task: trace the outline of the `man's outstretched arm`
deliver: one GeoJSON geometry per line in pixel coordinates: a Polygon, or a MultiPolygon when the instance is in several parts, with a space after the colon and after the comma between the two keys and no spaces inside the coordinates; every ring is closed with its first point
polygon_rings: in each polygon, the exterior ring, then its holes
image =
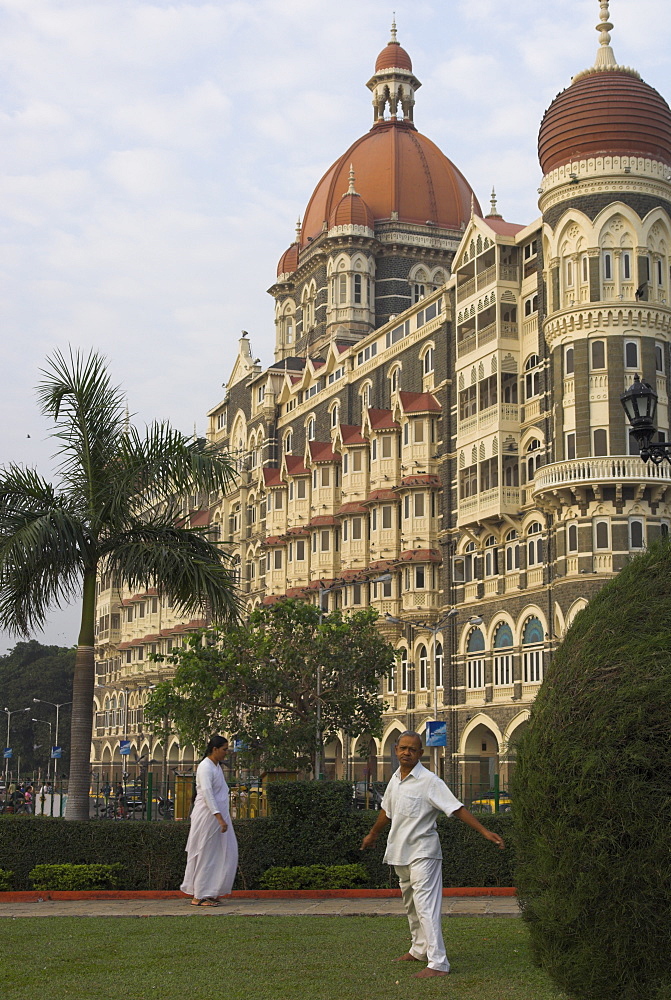
{"type": "Polygon", "coordinates": [[[383,809],[380,809],[375,823],[367,835],[363,838],[360,850],[363,850],[375,844],[380,833],[390,820],[383,809]]]}
{"type": "Polygon", "coordinates": [[[487,839],[496,844],[501,849],[505,849],[505,844],[502,837],[496,833],[485,828],[467,808],[462,806],[452,814],[487,839]]]}

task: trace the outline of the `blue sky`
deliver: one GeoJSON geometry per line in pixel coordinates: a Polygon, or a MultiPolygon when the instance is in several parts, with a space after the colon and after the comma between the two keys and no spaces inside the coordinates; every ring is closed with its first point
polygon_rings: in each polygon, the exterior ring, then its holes
{"type": "MultiPolygon", "coordinates": [[[[185,431],[205,431],[205,412],[221,398],[241,328],[249,330],[255,355],[269,363],[274,341],[272,300],[267,294],[280,255],[293,239],[295,223],[323,172],[373,121],[367,82],[387,37],[394,6],[400,39],[423,86],[416,96],[415,123],[461,168],[484,205],[494,183],[503,216],[527,224],[537,217],[537,128],[544,111],[573,74],[593,63],[598,43],[598,0],[514,0],[505,4],[491,0],[340,0],[336,5],[317,0],[154,0],[0,0],[0,340],[4,381],[0,402],[0,464],[15,460],[49,473],[51,445],[34,401],[41,360],[56,347],[98,348],[108,356],[115,381],[123,385],[138,422],[167,417],[185,431]]],[[[619,62],[639,69],[644,79],[671,100],[671,6],[661,0],[611,0],[612,46],[619,62]]],[[[56,614],[45,635],[48,641],[75,642],[76,614],[56,614]]],[[[12,642],[0,632],[0,651],[12,642]]]]}

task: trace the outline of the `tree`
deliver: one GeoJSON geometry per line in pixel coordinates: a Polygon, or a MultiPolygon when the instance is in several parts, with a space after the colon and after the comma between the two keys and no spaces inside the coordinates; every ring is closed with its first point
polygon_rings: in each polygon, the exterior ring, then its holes
{"type": "Polygon", "coordinates": [[[375,626],[376,612],[370,609],[345,616],[338,610],[321,618],[318,607],[298,601],[288,600],[255,609],[246,623],[193,636],[167,659],[176,669],[173,678],[156,686],[145,708],[145,716],[158,722],[168,716],[181,737],[202,746],[214,730],[235,735],[264,767],[306,767],[314,763],[319,727],[324,744],[343,729],[351,736],[380,735],[383,705],[379,697],[379,681],[394,665],[394,651],[375,626]],[[321,721],[317,719],[317,704],[321,705],[321,721]]]}
{"type": "MultiPolygon", "coordinates": [[[[33,704],[33,698],[37,697],[53,704],[63,704],[69,701],[74,671],[75,650],[54,645],[44,645],[34,640],[18,643],[5,655],[0,657],[0,707],[7,706],[12,710],[30,706],[31,712],[14,714],[11,723],[11,743],[15,754],[11,764],[16,767],[20,757],[22,774],[26,774],[41,766],[45,771],[50,761],[50,734],[55,737],[55,713],[50,704],[33,704]],[[47,725],[32,723],[31,717],[48,721],[52,726],[51,732],[47,725]]],[[[59,742],[62,748],[62,758],[59,764],[59,772],[68,773],[70,744],[67,725],[70,721],[70,706],[65,706],[60,713],[59,742]]],[[[5,722],[5,716],[0,714],[0,727],[5,722]]]]}
{"type": "Polygon", "coordinates": [[[537,959],[566,993],[577,1000],[668,1000],[671,996],[669,977],[669,929],[671,925],[671,867],[668,847],[671,809],[671,546],[662,542],[634,560],[579,613],[554,658],[532,710],[528,726],[519,743],[513,793],[518,859],[516,882],[537,959]]]}
{"type": "Polygon", "coordinates": [[[58,352],[48,359],[38,391],[42,412],[53,421],[60,475],[54,486],[33,470],[12,464],[0,470],[0,625],[15,634],[26,635],[43,624],[48,610],[80,595],[82,610],[72,694],[71,753],[67,819],[88,819],[89,764],[93,709],[96,578],[99,568],[110,572],[117,584],[133,590],[155,585],[160,595],[171,595],[174,607],[184,615],[208,610],[217,622],[237,615],[235,590],[224,552],[203,533],[186,527],[179,520],[176,498],[187,492],[225,490],[233,474],[227,460],[198,441],[194,442],[164,423],[153,423],[141,434],[126,418],[122,391],[112,384],[105,360],[93,351],[86,357],[70,352],[69,358],[58,352]]]}

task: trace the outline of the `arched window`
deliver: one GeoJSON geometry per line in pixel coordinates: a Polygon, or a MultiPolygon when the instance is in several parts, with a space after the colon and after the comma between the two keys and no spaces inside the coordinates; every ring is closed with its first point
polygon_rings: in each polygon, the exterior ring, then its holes
{"type": "Polygon", "coordinates": [[[507,534],[505,539],[506,545],[506,572],[512,572],[519,569],[520,563],[519,546],[518,535],[516,529],[511,529],[507,534]]]}
{"type": "Polygon", "coordinates": [[[485,577],[490,577],[498,575],[498,551],[496,547],[496,539],[494,535],[489,535],[485,541],[485,577]]]}
{"type": "Polygon", "coordinates": [[[528,540],[527,547],[527,563],[529,567],[542,564],[543,559],[542,544],[542,525],[538,522],[532,522],[527,529],[528,540]]]}
{"type": "Polygon", "coordinates": [[[443,644],[437,641],[435,648],[435,682],[437,688],[442,688],[444,685],[443,672],[443,644]]]}
{"type": "Polygon", "coordinates": [[[577,522],[570,522],[567,528],[567,548],[568,552],[578,552],[578,527],[577,522]]]}
{"type": "Polygon", "coordinates": [[[347,274],[341,273],[338,278],[337,290],[338,304],[342,305],[346,304],[347,298],[347,274]]]}
{"type": "Polygon", "coordinates": [[[464,582],[468,583],[474,579],[475,573],[475,557],[476,547],[474,542],[469,542],[466,546],[464,560],[464,582]]]}
{"type": "Polygon", "coordinates": [[[625,341],[625,368],[637,369],[639,366],[639,362],[638,341],[625,341]]]}
{"type": "Polygon", "coordinates": [[[606,429],[601,428],[593,430],[593,456],[606,456],[608,453],[608,433],[606,429]]]}
{"type": "Polygon", "coordinates": [[[540,394],[540,372],[538,367],[540,364],[540,358],[536,355],[531,355],[525,363],[525,399],[528,400],[540,394]]]}
{"type": "Polygon", "coordinates": [[[424,375],[431,373],[434,369],[434,351],[432,347],[429,347],[426,351],[424,355],[423,362],[423,367],[424,375]]]}
{"type": "Polygon", "coordinates": [[[592,369],[603,369],[606,367],[605,358],[605,342],[601,340],[597,340],[591,342],[591,365],[592,369]]]}
{"type": "Polygon", "coordinates": [[[485,680],[485,661],[482,655],[485,648],[484,636],[480,628],[474,628],[469,635],[467,643],[467,685],[468,689],[480,689],[484,688],[485,680]]]}
{"type": "Polygon", "coordinates": [[[359,274],[355,274],[353,281],[353,298],[354,304],[361,304],[362,300],[362,276],[359,274]]]}
{"type": "Polygon", "coordinates": [[[400,372],[400,368],[397,364],[392,370],[390,374],[390,389],[391,393],[397,392],[399,388],[400,372]]]}
{"type": "Polygon", "coordinates": [[[401,692],[408,692],[408,652],[406,648],[403,648],[401,652],[401,692]]]}
{"type": "Polygon", "coordinates": [[[572,346],[566,348],[565,353],[565,363],[564,374],[567,376],[574,374],[574,349],[572,346]]]}
{"type": "Polygon", "coordinates": [[[513,644],[513,637],[511,627],[503,621],[497,628],[494,639],[494,685],[499,687],[504,686],[510,686],[513,682],[513,657],[510,649],[513,644]]]}
{"type": "Polygon", "coordinates": [[[283,450],[284,454],[291,454],[292,450],[293,434],[291,430],[288,430],[285,435],[283,441],[283,450]]]}
{"type": "Polygon", "coordinates": [[[532,439],[527,446],[527,482],[532,482],[536,471],[539,467],[541,463],[541,442],[537,439],[532,439]]]}
{"type": "Polygon", "coordinates": [[[534,616],[527,619],[523,631],[522,641],[523,649],[523,675],[525,683],[540,683],[543,678],[543,653],[544,633],[542,624],[538,618],[534,616]],[[534,649],[525,647],[540,647],[534,649]]]}
{"type": "Polygon", "coordinates": [[[311,417],[308,421],[306,431],[308,441],[314,441],[316,436],[316,421],[314,417],[311,417]]]}
{"type": "Polygon", "coordinates": [[[419,686],[420,690],[427,690],[429,682],[428,673],[428,659],[426,646],[421,644],[418,651],[419,671],[419,686]]]}
{"type": "Polygon", "coordinates": [[[642,549],[644,546],[644,519],[632,518],[629,522],[629,545],[630,549],[642,549]]]}
{"type": "Polygon", "coordinates": [[[598,520],[595,524],[594,532],[595,536],[595,548],[600,550],[609,549],[610,547],[610,537],[609,524],[607,520],[598,520]]]}

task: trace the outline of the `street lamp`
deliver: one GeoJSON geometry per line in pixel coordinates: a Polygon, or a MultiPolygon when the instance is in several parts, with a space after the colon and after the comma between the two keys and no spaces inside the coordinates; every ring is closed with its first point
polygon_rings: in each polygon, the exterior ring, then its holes
{"type": "MultiPolygon", "coordinates": [[[[52,703],[44,699],[34,698],[31,700],[35,703],[47,704],[56,709],[55,740],[54,746],[58,746],[59,713],[61,708],[72,704],[72,702],[62,703],[52,703]]],[[[54,758],[54,786],[57,775],[57,770],[56,758],[54,758]]]]}
{"type": "MultiPolygon", "coordinates": [[[[11,715],[18,714],[21,712],[27,712],[31,711],[30,707],[23,709],[10,711],[6,706],[3,710],[7,715],[7,741],[6,746],[8,750],[10,746],[10,727],[11,715]]],[[[5,789],[7,789],[8,781],[9,759],[7,756],[5,763],[5,789]]]]}
{"type": "MultiPolygon", "coordinates": [[[[47,720],[42,720],[34,718],[31,718],[31,722],[44,724],[48,726],[50,731],[49,742],[51,748],[52,730],[52,723],[47,720]]],[[[51,766],[51,760],[50,755],[48,759],[47,774],[47,782],[49,782],[51,766]]]]}
{"type": "MultiPolygon", "coordinates": [[[[408,623],[414,628],[426,630],[431,633],[433,641],[432,670],[432,695],[434,719],[438,718],[437,682],[436,669],[437,665],[436,648],[436,642],[437,634],[443,630],[448,624],[455,625],[457,616],[459,612],[457,608],[452,608],[440,619],[436,623],[432,624],[424,622],[412,621],[408,623]]],[[[474,626],[482,624],[483,618],[477,615],[472,615],[466,620],[467,624],[474,626]]],[[[432,756],[434,773],[438,774],[438,748],[434,746],[432,756]]],[[[386,613],[385,620],[392,625],[404,624],[403,620],[386,613]]]]}
{"type": "Polygon", "coordinates": [[[652,438],[657,429],[655,422],[658,398],[657,394],[650,384],[644,381],[636,374],[632,385],[621,395],[620,400],[632,429],[632,433],[639,444],[641,459],[645,462],[652,460],[654,464],[658,465],[665,459],[671,463],[671,442],[660,442],[652,443],[652,438]]]}

